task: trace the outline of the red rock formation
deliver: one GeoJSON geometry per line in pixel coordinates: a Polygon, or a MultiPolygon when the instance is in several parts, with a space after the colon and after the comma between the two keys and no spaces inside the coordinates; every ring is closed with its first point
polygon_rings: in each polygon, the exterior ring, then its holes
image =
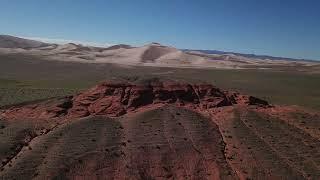
{"type": "Polygon", "coordinates": [[[311,161],[318,159],[320,143],[319,122],[320,115],[292,107],[270,107],[266,101],[250,96],[242,95],[235,92],[223,91],[209,84],[194,84],[167,82],[153,82],[146,84],[115,83],[105,82],[74,96],[26,105],[16,106],[0,112],[5,118],[0,125],[0,133],[5,134],[2,139],[3,149],[0,154],[2,165],[0,169],[0,178],[5,179],[12,179],[19,177],[42,179],[55,178],[78,179],[97,179],[107,177],[118,179],[124,179],[131,177],[138,179],[156,178],[165,179],[274,179],[281,177],[288,179],[319,179],[319,167],[311,161]],[[125,115],[118,118],[109,118],[125,115]],[[86,118],[77,117],[91,116],[86,118]]]}
{"type": "Polygon", "coordinates": [[[73,97],[67,97],[56,102],[47,102],[19,107],[14,107],[5,111],[2,115],[9,117],[50,118],[65,116],[72,117],[83,117],[91,115],[104,115],[113,117],[122,115],[126,113],[140,108],[144,106],[159,104],[173,104],[180,106],[190,107],[196,109],[208,109],[226,106],[231,106],[235,104],[265,106],[269,105],[266,101],[250,96],[241,95],[237,93],[232,93],[227,91],[223,91],[209,84],[195,84],[181,83],[166,81],[168,82],[152,82],[144,85],[138,84],[105,82],[98,85],[73,97]]]}

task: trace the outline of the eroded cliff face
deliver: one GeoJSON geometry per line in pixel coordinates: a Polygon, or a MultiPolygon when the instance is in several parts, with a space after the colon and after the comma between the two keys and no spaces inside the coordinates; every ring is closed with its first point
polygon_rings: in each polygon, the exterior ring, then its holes
{"type": "Polygon", "coordinates": [[[118,83],[110,82],[104,82],[92,88],[77,95],[63,98],[55,101],[51,101],[19,107],[14,107],[7,110],[2,113],[3,116],[11,118],[17,117],[42,118],[67,117],[85,117],[91,115],[104,115],[110,117],[117,117],[133,111],[154,105],[159,105],[172,104],[177,106],[200,110],[205,110],[220,107],[236,105],[246,105],[269,106],[268,102],[251,96],[241,95],[239,93],[224,91],[209,84],[196,84],[180,83],[167,81],[165,82],[153,82],[145,84],[118,83]]]}

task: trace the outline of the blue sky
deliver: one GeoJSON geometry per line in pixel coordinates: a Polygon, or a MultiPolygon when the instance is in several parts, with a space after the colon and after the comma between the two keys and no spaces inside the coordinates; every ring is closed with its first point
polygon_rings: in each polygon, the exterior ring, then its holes
{"type": "Polygon", "coordinates": [[[103,44],[111,44],[124,43],[134,45],[141,45],[152,42],[156,42],[181,48],[206,49],[230,51],[310,59],[320,59],[320,1],[315,0],[188,0],[74,0],[0,0],[0,34],[7,34],[28,37],[34,37],[54,39],[66,39],[103,44]]]}

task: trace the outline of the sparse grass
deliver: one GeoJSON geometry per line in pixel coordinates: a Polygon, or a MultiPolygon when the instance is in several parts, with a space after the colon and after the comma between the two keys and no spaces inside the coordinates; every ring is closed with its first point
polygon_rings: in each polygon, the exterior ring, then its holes
{"type": "MultiPolygon", "coordinates": [[[[4,103],[2,94],[11,98],[6,97],[5,99],[18,99],[16,100],[4,100],[14,103],[49,97],[67,95],[73,92],[88,88],[103,80],[118,79],[123,79],[131,81],[139,81],[146,78],[161,78],[179,80],[183,80],[197,83],[203,81],[211,83],[221,88],[228,90],[235,90],[247,94],[259,97],[267,100],[274,104],[293,105],[298,105],[313,109],[320,110],[320,73],[314,73],[300,72],[297,66],[295,71],[293,67],[287,68],[281,68],[258,70],[249,69],[243,70],[194,69],[161,68],[157,67],[127,67],[111,64],[86,64],[66,62],[50,61],[43,60],[36,57],[16,55],[0,55],[0,91],[5,91],[0,93],[0,106],[9,103],[4,103]]],[[[303,67],[304,71],[307,68],[303,67]]]]}
{"type": "Polygon", "coordinates": [[[293,166],[304,174],[312,175],[312,179],[318,179],[320,174],[319,173],[316,165],[319,161],[318,155],[320,153],[312,147],[319,147],[319,141],[300,129],[276,118],[250,111],[240,116],[241,111],[235,113],[235,125],[240,128],[234,129],[237,138],[245,140],[243,142],[250,146],[250,150],[252,151],[254,156],[261,158],[267,159],[270,161],[263,161],[262,166],[266,165],[267,169],[271,169],[275,168],[273,172],[283,173],[288,176],[296,170],[290,168],[293,166]],[[311,162],[309,161],[309,157],[313,157],[311,162]],[[273,162],[274,161],[271,167],[268,163],[273,162]],[[284,159],[288,163],[282,163],[284,159]],[[277,164],[276,162],[282,162],[277,164]]]}
{"type": "Polygon", "coordinates": [[[262,98],[267,100],[274,104],[297,105],[315,109],[320,109],[320,74],[311,74],[292,72],[278,72],[270,70],[207,70],[203,71],[201,70],[198,72],[194,71],[192,75],[187,72],[184,72],[184,77],[191,77],[197,79],[205,80],[218,86],[225,89],[231,89],[262,98]]]}
{"type": "Polygon", "coordinates": [[[69,95],[71,95],[77,92],[77,90],[71,89],[44,89],[24,88],[0,88],[0,106],[3,106],[17,104],[24,102],[33,101],[42,99],[46,99],[54,97],[59,97],[69,95]]]}

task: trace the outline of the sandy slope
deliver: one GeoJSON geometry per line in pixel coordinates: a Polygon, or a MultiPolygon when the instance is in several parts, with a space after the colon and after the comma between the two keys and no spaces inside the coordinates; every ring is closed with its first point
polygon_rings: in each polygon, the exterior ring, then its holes
{"type": "Polygon", "coordinates": [[[87,63],[113,63],[125,65],[153,66],[170,67],[176,67],[183,68],[187,67],[208,68],[230,68],[234,69],[241,68],[269,68],[273,66],[311,66],[319,64],[315,62],[294,61],[280,60],[272,60],[251,58],[243,57],[239,55],[231,54],[207,54],[196,51],[182,51],[173,47],[166,46],[156,43],[154,43],[139,47],[132,47],[128,45],[120,44],[108,48],[84,46],[71,43],[62,45],[50,44],[8,36],[0,36],[0,53],[10,54],[15,53],[33,55],[39,56],[46,60],[54,60],[87,63]]]}

